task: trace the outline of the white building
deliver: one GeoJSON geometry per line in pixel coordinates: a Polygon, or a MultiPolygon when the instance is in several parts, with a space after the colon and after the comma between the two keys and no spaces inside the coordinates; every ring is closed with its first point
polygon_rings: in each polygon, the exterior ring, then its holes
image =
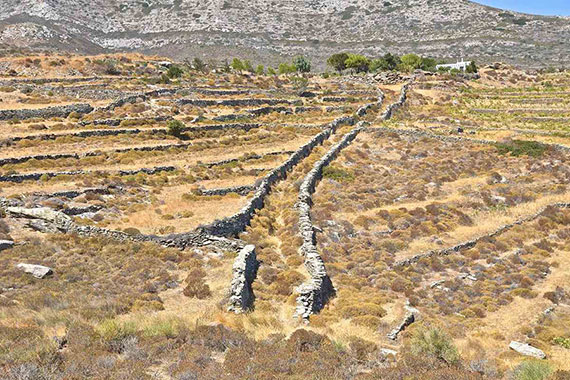
{"type": "Polygon", "coordinates": [[[441,68],[449,70],[456,69],[462,71],[466,71],[467,67],[471,64],[471,61],[464,61],[463,58],[461,60],[454,64],[444,64],[436,65],[436,70],[438,70],[441,68]]]}

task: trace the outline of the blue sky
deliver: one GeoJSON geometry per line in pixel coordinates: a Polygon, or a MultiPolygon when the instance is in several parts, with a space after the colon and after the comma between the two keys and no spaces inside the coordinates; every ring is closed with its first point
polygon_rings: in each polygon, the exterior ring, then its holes
{"type": "Polygon", "coordinates": [[[493,6],[499,8],[508,9],[526,13],[546,15],[559,15],[570,16],[570,0],[491,0],[475,0],[476,2],[487,5],[493,6]]]}

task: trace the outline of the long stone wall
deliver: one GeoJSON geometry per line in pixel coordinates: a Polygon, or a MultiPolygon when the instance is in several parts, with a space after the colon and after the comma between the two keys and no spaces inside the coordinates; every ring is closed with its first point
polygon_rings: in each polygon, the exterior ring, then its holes
{"type": "Polygon", "coordinates": [[[136,170],[119,170],[115,172],[100,170],[95,171],[81,170],[71,171],[49,172],[45,172],[21,174],[17,174],[0,176],[0,182],[9,182],[20,183],[29,180],[38,180],[43,177],[51,178],[66,175],[71,176],[89,174],[89,175],[114,173],[121,176],[134,175],[141,173],[150,175],[166,171],[173,171],[177,168],[173,166],[159,166],[159,167],[135,169],[136,170]]]}
{"type": "Polygon", "coordinates": [[[296,289],[299,294],[297,300],[296,315],[306,319],[312,314],[318,313],[336,292],[328,275],[323,261],[317,250],[315,230],[311,219],[310,212],[312,204],[312,195],[318,182],[322,177],[323,169],[334,160],[341,150],[348,146],[365,126],[365,122],[359,122],[356,127],[346,134],[340,142],[332,147],[320,160],[316,162],[312,169],[305,177],[300,187],[298,199],[296,206],[299,212],[299,231],[303,241],[299,251],[304,260],[304,264],[311,279],[296,289]]]}
{"type": "MultiPolygon", "coordinates": [[[[299,232],[303,240],[299,253],[304,259],[304,264],[310,277],[308,281],[302,284],[296,289],[298,293],[296,310],[295,315],[306,320],[313,314],[318,313],[325,305],[330,298],[334,296],[335,290],[331,280],[327,273],[326,268],[317,248],[317,242],[315,230],[310,213],[312,205],[312,196],[318,183],[322,177],[323,170],[337,157],[341,150],[348,146],[366,126],[366,122],[359,122],[356,127],[346,134],[340,142],[335,145],[318,161],[314,165],[312,169],[305,177],[300,187],[296,208],[299,213],[299,232]]],[[[402,88],[399,99],[388,107],[381,117],[382,120],[387,120],[392,117],[393,113],[405,103],[410,84],[406,83],[402,88]]],[[[380,91],[377,102],[360,107],[355,113],[359,116],[364,116],[371,108],[380,107],[384,99],[384,94],[380,91]]]]}
{"type": "Polygon", "coordinates": [[[489,233],[478,237],[444,249],[427,251],[423,253],[417,254],[407,259],[396,262],[392,267],[402,267],[411,265],[425,258],[436,256],[444,256],[458,252],[462,250],[471,248],[477,244],[481,240],[497,236],[509,230],[518,225],[524,224],[534,220],[543,215],[548,209],[553,207],[558,208],[570,208],[570,203],[558,202],[544,207],[536,213],[520,219],[512,223],[504,225],[489,233]]]}
{"type": "MultiPolygon", "coordinates": [[[[1,141],[0,144],[7,144],[14,142],[25,140],[53,140],[62,137],[81,137],[79,138],[93,137],[114,136],[122,134],[138,134],[142,133],[157,134],[165,134],[168,130],[164,127],[158,128],[132,128],[110,129],[91,130],[68,133],[56,134],[37,134],[33,135],[12,137],[1,141]]],[[[262,124],[254,123],[234,123],[230,124],[214,124],[198,126],[182,127],[181,133],[188,132],[213,131],[231,129],[242,129],[247,131],[254,128],[259,128],[262,124]]]]}
{"type": "Polygon", "coordinates": [[[55,106],[43,108],[33,109],[0,110],[0,120],[11,120],[15,119],[22,120],[34,118],[42,118],[46,119],[56,117],[66,117],[73,112],[81,114],[86,114],[92,112],[94,108],[90,105],[86,103],[80,103],[78,104],[74,104],[62,106],[55,106]]]}
{"type": "Polygon", "coordinates": [[[212,99],[180,99],[175,102],[180,105],[190,105],[202,107],[215,106],[255,106],[264,104],[271,105],[283,104],[298,105],[302,104],[302,101],[298,100],[275,99],[271,98],[250,98],[246,99],[226,99],[222,100],[212,99]]]}

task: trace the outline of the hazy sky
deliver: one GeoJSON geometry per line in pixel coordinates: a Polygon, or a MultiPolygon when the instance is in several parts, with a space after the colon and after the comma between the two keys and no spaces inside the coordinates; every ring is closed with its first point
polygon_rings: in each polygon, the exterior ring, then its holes
{"type": "Polygon", "coordinates": [[[520,12],[545,15],[559,15],[570,16],[570,0],[538,0],[540,1],[532,0],[474,0],[480,3],[500,8],[515,10],[520,12]]]}

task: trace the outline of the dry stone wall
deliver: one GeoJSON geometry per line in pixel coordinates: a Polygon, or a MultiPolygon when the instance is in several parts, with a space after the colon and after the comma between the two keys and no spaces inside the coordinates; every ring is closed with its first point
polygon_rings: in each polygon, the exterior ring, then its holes
{"type": "Polygon", "coordinates": [[[55,106],[43,108],[33,109],[0,110],[0,120],[10,120],[15,119],[22,120],[34,118],[42,118],[47,119],[55,117],[66,117],[73,112],[81,114],[86,114],[91,112],[95,109],[90,105],[86,103],[80,103],[78,104],[74,104],[62,106],[55,106]]]}
{"type": "MultiPolygon", "coordinates": [[[[81,137],[79,138],[93,137],[114,136],[122,134],[138,134],[142,133],[155,134],[166,134],[167,130],[164,126],[159,128],[131,128],[111,129],[91,130],[61,134],[40,134],[24,136],[12,137],[1,141],[0,144],[8,144],[14,142],[25,140],[53,140],[59,137],[81,137]]],[[[254,123],[233,123],[231,124],[215,124],[192,127],[183,127],[181,130],[182,133],[189,132],[212,131],[235,129],[242,129],[247,131],[251,129],[260,127],[262,124],[254,123]]]]}
{"type": "Polygon", "coordinates": [[[200,230],[216,236],[235,236],[245,230],[257,210],[263,207],[265,197],[269,194],[272,186],[277,182],[286,177],[287,173],[303,159],[308,156],[315,147],[321,144],[333,134],[339,126],[347,124],[353,125],[355,119],[351,116],[347,116],[338,118],[331,122],[325,130],[318,134],[294,153],[282,164],[270,172],[267,176],[263,178],[254,195],[247,204],[237,213],[232,216],[213,222],[212,224],[200,227],[200,230]]]}
{"type": "MultiPolygon", "coordinates": [[[[343,149],[349,145],[366,126],[366,122],[359,122],[355,128],[345,135],[341,141],[334,146],[318,161],[314,164],[313,168],[305,177],[300,187],[296,208],[299,213],[299,232],[302,238],[303,242],[299,252],[304,259],[304,264],[310,276],[309,280],[297,288],[298,295],[295,315],[306,320],[313,314],[318,313],[335,293],[335,289],[327,273],[323,260],[318,252],[316,235],[310,212],[312,205],[312,196],[318,183],[322,177],[323,169],[331,163],[343,149]]],[[[381,117],[382,120],[388,120],[396,110],[403,106],[411,83],[406,83],[402,88],[399,99],[388,107],[381,117]]],[[[360,107],[355,113],[359,116],[364,116],[371,108],[381,106],[385,95],[380,91],[377,102],[360,107]]]]}
{"type": "MultiPolygon", "coordinates": [[[[38,180],[43,177],[51,178],[64,175],[69,175],[69,176],[89,174],[91,175],[96,174],[106,174],[112,172],[101,170],[96,171],[80,170],[75,171],[46,172],[19,174],[0,176],[0,182],[9,182],[20,183],[29,180],[38,180]]],[[[133,170],[119,170],[115,173],[122,176],[129,175],[135,175],[141,173],[152,175],[161,172],[177,170],[175,166],[159,166],[158,167],[137,169],[133,170]]]]}
{"type": "Polygon", "coordinates": [[[570,203],[559,202],[544,207],[536,213],[520,219],[512,223],[504,225],[489,233],[461,243],[451,247],[439,250],[433,250],[418,254],[404,260],[399,261],[394,264],[394,267],[404,267],[416,263],[422,259],[437,256],[444,256],[462,251],[462,250],[471,248],[476,245],[479,241],[500,235],[518,225],[521,225],[527,223],[536,219],[543,215],[549,208],[570,208],[570,203]]]}

